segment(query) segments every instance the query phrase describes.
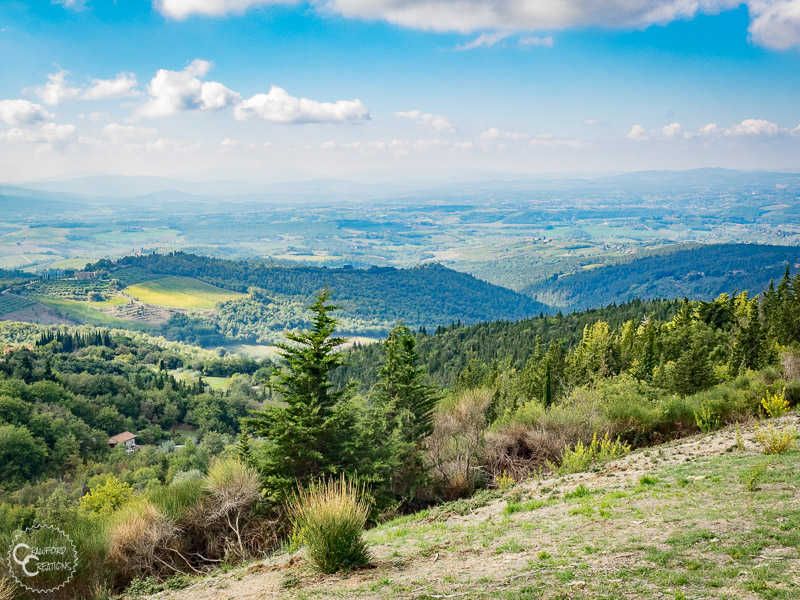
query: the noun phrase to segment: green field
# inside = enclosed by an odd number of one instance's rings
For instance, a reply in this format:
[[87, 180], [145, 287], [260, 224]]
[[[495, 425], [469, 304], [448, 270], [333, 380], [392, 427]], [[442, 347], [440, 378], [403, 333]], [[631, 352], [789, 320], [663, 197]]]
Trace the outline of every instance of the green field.
[[13, 294], [2, 294], [0, 297], [0, 315], [4, 315], [10, 313], [23, 309], [34, 304], [35, 303], [31, 299]]
[[126, 287], [123, 291], [138, 300], [148, 304], [170, 308], [197, 310], [203, 310], [214, 309], [217, 303], [244, 297], [244, 294], [227, 291], [192, 278], [178, 277], [169, 277]]
[[113, 317], [93, 308], [90, 303], [60, 298], [38, 297], [37, 300], [52, 309], [57, 313], [78, 323], [122, 329], [131, 329], [145, 331], [151, 330], [152, 328], [142, 323]]

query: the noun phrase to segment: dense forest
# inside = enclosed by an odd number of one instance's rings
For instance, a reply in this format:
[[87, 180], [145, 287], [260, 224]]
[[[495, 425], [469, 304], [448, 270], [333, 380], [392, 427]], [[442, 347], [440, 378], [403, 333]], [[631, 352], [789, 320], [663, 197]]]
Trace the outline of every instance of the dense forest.
[[521, 288], [521, 292], [549, 305], [564, 310], [581, 310], [634, 299], [675, 298], [688, 297], [700, 300], [709, 300], [724, 292], [739, 290], [763, 290], [772, 279], [779, 278], [787, 264], [795, 270], [800, 257], [800, 251], [796, 247], [749, 244], [712, 244], [674, 251], [658, 251], [644, 257], [633, 256], [615, 260], [614, 263], [566, 275], [555, 274], [547, 279]]

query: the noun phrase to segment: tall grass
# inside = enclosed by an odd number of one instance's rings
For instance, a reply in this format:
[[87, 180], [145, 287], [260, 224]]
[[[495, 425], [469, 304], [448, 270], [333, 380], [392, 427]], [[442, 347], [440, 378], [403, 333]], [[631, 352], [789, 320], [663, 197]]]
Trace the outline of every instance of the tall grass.
[[340, 570], [367, 564], [370, 558], [368, 549], [363, 539], [363, 532], [370, 510], [370, 505], [365, 496], [365, 490], [352, 480], [346, 480], [343, 475], [340, 479], [329, 479], [313, 482], [306, 487], [300, 487], [288, 503], [288, 513], [292, 522], [295, 537], [306, 547], [308, 559], [314, 567], [323, 573], [333, 573]]

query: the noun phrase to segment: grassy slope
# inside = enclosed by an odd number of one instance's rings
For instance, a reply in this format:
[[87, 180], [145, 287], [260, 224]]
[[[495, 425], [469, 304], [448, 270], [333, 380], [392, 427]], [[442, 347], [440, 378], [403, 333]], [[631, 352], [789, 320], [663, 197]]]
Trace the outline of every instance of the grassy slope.
[[244, 294], [227, 291], [192, 278], [182, 277], [169, 277], [137, 284], [127, 287], [124, 291], [138, 300], [148, 304], [170, 308], [177, 308], [194, 310], [213, 309], [217, 303], [244, 297]]
[[43, 297], [37, 297], [39, 302], [72, 320], [78, 323], [99, 326], [121, 329], [131, 329], [141, 331], [147, 331], [153, 329], [145, 324], [118, 318], [108, 315], [92, 307], [91, 303], [59, 298]]
[[[366, 533], [373, 552], [373, 568], [334, 576], [317, 576], [305, 565], [301, 554], [285, 554], [226, 574], [197, 581], [186, 590], [165, 592], [159, 597], [180, 600], [275, 598], [346, 598], [397, 599], [468, 598], [521, 600], [525, 599], [712, 598], [800, 598], [800, 452], [771, 457], [759, 453], [752, 427], [742, 429], [746, 450], [734, 450], [735, 432], [732, 428], [637, 452], [594, 472], [522, 482], [504, 492], [483, 492], [467, 501], [458, 501], [383, 525]], [[758, 491], [747, 491], [741, 479], [757, 465], [769, 465]], [[800, 419], [796, 413], [784, 419], [797, 423]]]

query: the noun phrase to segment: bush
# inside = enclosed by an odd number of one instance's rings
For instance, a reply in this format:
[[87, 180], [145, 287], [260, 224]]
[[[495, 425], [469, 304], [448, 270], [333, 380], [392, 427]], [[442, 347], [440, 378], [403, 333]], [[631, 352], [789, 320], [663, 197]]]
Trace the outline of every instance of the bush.
[[142, 578], [159, 575], [177, 570], [172, 565], [174, 558], [173, 553], [168, 551], [174, 547], [177, 529], [173, 522], [169, 519], [150, 502], [144, 501], [124, 507], [117, 515], [111, 529], [108, 560], [118, 571], [121, 577], [127, 582], [137, 577]]
[[235, 459], [221, 459], [213, 463], [205, 479], [205, 487], [209, 494], [209, 499], [204, 508], [207, 525], [223, 522], [236, 540], [228, 542], [225, 551], [226, 555], [235, 554], [241, 559], [248, 555], [248, 545], [244, 530], [249, 511], [261, 497], [262, 481], [257, 471]]
[[796, 429], [793, 425], [782, 428], [777, 428], [770, 424], [765, 428], [756, 427], [756, 439], [761, 444], [764, 454], [783, 454], [795, 448], [796, 446]]
[[769, 393], [761, 400], [761, 405], [765, 412], [769, 418], [777, 418], [789, 411], [790, 407], [788, 402], [785, 398], [785, 387], [781, 392]]
[[104, 483], [96, 485], [90, 489], [88, 493], [80, 499], [80, 505], [82, 509], [104, 516], [109, 515], [131, 501], [133, 497], [133, 488], [127, 483], [122, 482], [114, 476], [109, 476]]
[[369, 552], [363, 539], [363, 532], [371, 507], [364, 497], [364, 490], [343, 476], [339, 479], [321, 480], [297, 491], [290, 500], [288, 510], [295, 536], [307, 548], [308, 558], [312, 565], [322, 573], [330, 573], [356, 566], [367, 564], [369, 560]]
[[600, 464], [620, 457], [630, 452], [630, 446], [621, 442], [618, 438], [612, 441], [607, 433], [602, 439], [598, 440], [595, 434], [590, 445], [586, 447], [580, 440], [573, 448], [565, 447], [561, 460], [561, 464], [557, 467], [549, 465], [560, 474], [576, 473], [586, 471], [594, 464]]
[[487, 427], [487, 412], [492, 400], [492, 394], [486, 389], [475, 389], [462, 392], [453, 398], [443, 402], [434, 418], [434, 431], [426, 442], [434, 476], [446, 498], [455, 498], [470, 494], [475, 488], [481, 472], [480, 460], [484, 444], [484, 434]]

